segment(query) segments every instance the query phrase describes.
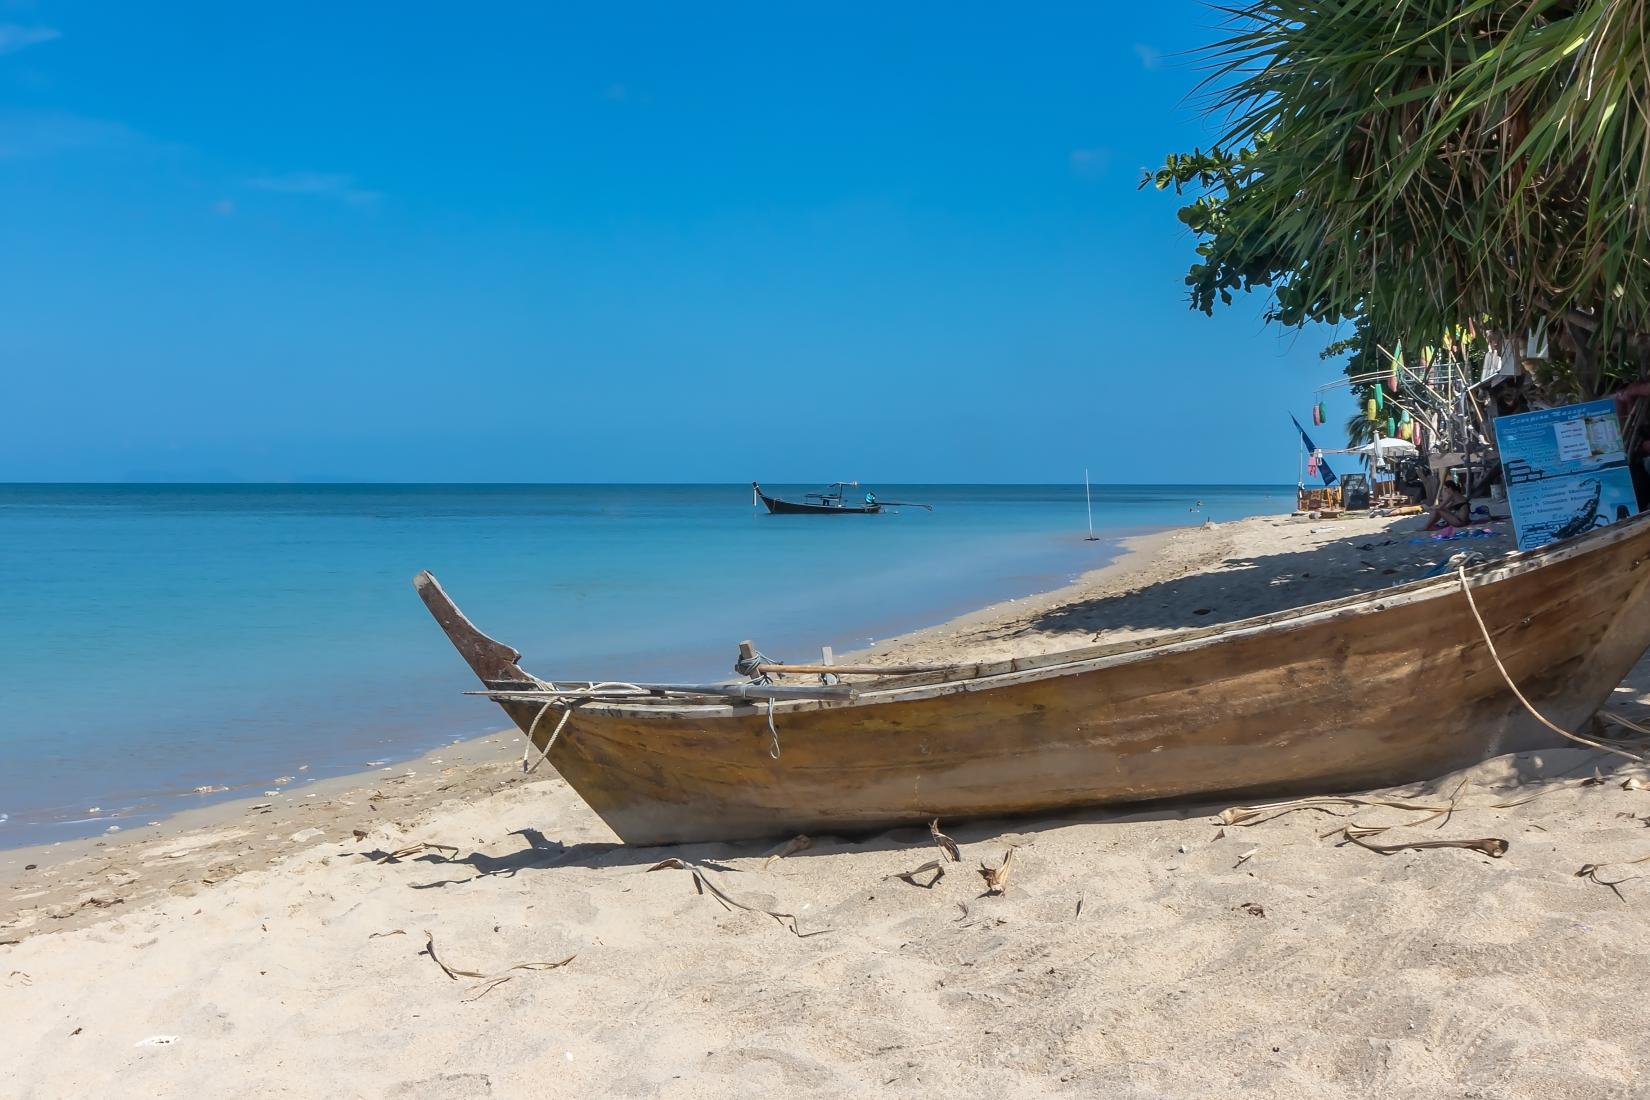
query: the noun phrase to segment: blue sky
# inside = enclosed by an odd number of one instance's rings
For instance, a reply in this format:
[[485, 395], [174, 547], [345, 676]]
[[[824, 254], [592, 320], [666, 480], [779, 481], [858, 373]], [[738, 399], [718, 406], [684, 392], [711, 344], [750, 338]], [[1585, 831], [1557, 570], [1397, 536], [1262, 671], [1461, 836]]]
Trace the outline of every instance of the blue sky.
[[1298, 464], [1287, 412], [1307, 417], [1313, 388], [1338, 372], [1316, 358], [1326, 334], [1265, 330], [1255, 300], [1210, 319], [1186, 309], [1182, 278], [1193, 249], [1168, 196], [1136, 191], [1141, 169], [1208, 138], [1186, 97], [1198, 74], [1175, 55], [1214, 36], [1215, 14], [1197, 3], [1005, 7], [966, 3], [788, 9], [784, 5], [520, 5], [0, 3], [0, 480], [294, 479], [596, 481], [1074, 481], [1090, 466], [1097, 481], [1293, 481]]

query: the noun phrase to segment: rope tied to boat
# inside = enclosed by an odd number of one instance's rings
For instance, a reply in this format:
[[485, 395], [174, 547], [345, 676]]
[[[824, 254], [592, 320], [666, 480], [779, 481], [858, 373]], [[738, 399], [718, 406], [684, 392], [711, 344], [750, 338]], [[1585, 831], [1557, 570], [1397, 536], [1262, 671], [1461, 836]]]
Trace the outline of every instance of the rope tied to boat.
[[761, 666], [778, 663], [759, 651], [753, 650], [750, 656], [737, 659], [734, 666], [735, 672], [750, 679], [756, 683], [767, 683], [771, 681], [768, 674], [762, 671]]
[[1531, 716], [1547, 728], [1563, 737], [1588, 747], [1618, 755], [1642, 764], [1650, 761], [1646, 757], [1621, 748], [1601, 743], [1564, 729], [1549, 720], [1533, 706], [1514, 682], [1501, 659], [1488, 629], [1477, 605], [1467, 578], [1466, 570], [1471, 558], [1482, 560], [1482, 555], [1459, 554], [1450, 560], [1456, 566], [1457, 576], [1473, 616], [1481, 632], [1493, 661], [1510, 690]]
[[[524, 750], [522, 761], [522, 769], [525, 774], [532, 774], [548, 756], [551, 749], [571, 718], [573, 711], [583, 701], [579, 700], [570, 701], [550, 700], [541, 707], [527, 730], [528, 743]], [[534, 737], [545, 714], [558, 705], [563, 708], [563, 714], [543, 748], [538, 750], [538, 756], [529, 763], [529, 758], [537, 747]]]
[[775, 699], [770, 696], [767, 701], [767, 722], [772, 740], [769, 752], [771, 757], [776, 760], [780, 759], [781, 751], [779, 737], [774, 720]]

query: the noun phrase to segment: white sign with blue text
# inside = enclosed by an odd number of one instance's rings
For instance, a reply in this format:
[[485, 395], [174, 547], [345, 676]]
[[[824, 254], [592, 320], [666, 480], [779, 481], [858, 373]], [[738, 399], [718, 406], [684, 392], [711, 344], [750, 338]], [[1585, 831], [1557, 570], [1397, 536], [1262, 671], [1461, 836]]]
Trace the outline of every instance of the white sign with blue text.
[[1519, 549], [1527, 550], [1581, 534], [1639, 511], [1613, 399], [1601, 400], [1495, 418], [1493, 422]]

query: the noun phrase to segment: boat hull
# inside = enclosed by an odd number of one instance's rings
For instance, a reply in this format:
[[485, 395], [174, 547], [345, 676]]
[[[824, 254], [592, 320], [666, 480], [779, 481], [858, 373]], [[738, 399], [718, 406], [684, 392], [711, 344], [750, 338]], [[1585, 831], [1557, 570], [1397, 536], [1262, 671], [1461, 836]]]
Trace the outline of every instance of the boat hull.
[[761, 493], [757, 494], [770, 514], [797, 515], [865, 515], [878, 514], [881, 510], [880, 505], [860, 506], [842, 506], [816, 505], [773, 498]]
[[[654, 707], [594, 705], [578, 710], [549, 752], [548, 761], [627, 844], [655, 844], [875, 830], [929, 820], [1044, 814], [1091, 806], [1177, 799], [1341, 791], [1426, 779], [1493, 755], [1554, 743], [1507, 690], [1453, 574], [1358, 597], [1170, 638], [979, 668], [968, 675], [867, 691], [854, 703], [780, 704], [772, 714], [781, 754], [773, 758], [767, 708], [759, 705]], [[1526, 696], [1553, 721], [1572, 730], [1592, 716], [1650, 642], [1650, 525], [1642, 516], [1577, 540], [1472, 570], [1473, 591], [1503, 662]], [[532, 728], [539, 706], [507, 702], [504, 707], [524, 732]], [[509, 682], [512, 670], [470, 660], [488, 683]], [[541, 749], [548, 740], [550, 720], [535, 735]]]

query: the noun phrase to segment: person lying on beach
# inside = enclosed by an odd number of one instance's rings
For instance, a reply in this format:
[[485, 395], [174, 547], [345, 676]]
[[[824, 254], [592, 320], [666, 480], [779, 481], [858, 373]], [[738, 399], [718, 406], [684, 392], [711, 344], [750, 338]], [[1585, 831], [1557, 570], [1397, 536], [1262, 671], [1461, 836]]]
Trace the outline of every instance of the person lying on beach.
[[1421, 530], [1432, 530], [1441, 525], [1464, 527], [1470, 524], [1470, 505], [1458, 482], [1452, 478], [1445, 481], [1440, 488], [1438, 499], [1429, 512], [1427, 521]]

